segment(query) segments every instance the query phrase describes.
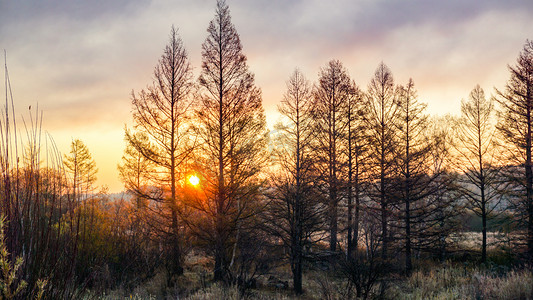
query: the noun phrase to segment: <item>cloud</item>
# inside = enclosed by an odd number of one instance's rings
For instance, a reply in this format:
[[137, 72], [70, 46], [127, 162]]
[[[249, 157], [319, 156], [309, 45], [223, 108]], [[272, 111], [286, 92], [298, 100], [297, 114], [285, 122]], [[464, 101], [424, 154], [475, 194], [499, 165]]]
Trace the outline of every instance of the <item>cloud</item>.
[[[331, 59], [340, 59], [364, 89], [380, 60], [390, 65], [400, 84], [413, 76], [419, 89], [429, 91], [420, 93], [430, 105], [431, 112], [453, 112], [456, 106], [448, 103], [459, 103], [461, 95], [466, 94], [475, 83], [481, 83], [488, 89], [506, 79], [506, 64], [512, 63], [528, 35], [522, 28], [532, 28], [533, 2], [519, 1], [418, 1], [303, 1], [295, 2], [274, 18], [276, 22], [270, 22], [255, 16], [242, 34], [246, 51], [251, 46], [249, 54], [251, 65], [265, 73], [256, 75], [262, 84], [267, 101], [277, 102], [281, 97], [284, 86], [284, 81], [296, 66], [303, 68], [310, 79], [315, 80], [319, 68]], [[270, 24], [261, 30], [265, 23]], [[279, 75], [287, 76], [280, 80]]]
[[67, 18], [79, 22], [89, 23], [109, 17], [113, 18], [120, 15], [129, 15], [135, 13], [144, 8], [150, 3], [150, 1], [140, 0], [133, 1], [123, 0], [118, 0], [110, 1], [104, 0], [82, 1], [66, 1], [58, 0], [36, 1], [21, 0], [19, 1], [3, 1], [1, 7], [3, 12], [1, 24], [25, 23], [30, 20], [41, 20], [39, 19], [53, 20], [58, 18], [62, 19]]
[[[315, 81], [320, 68], [331, 59], [340, 59], [363, 90], [382, 60], [391, 68], [397, 82], [404, 83], [411, 77], [415, 80], [421, 101], [428, 102], [430, 113], [459, 112], [460, 99], [466, 97], [477, 82], [490, 94], [492, 86], [502, 86], [508, 77], [507, 64], [513, 64], [525, 40], [533, 38], [526, 29], [533, 28], [533, 1], [518, 0], [496, 1], [360, 0], [255, 0], [227, 0], [251, 70], [256, 76], [256, 84], [263, 89], [264, 104], [270, 127], [276, 118], [276, 108], [286, 88], [285, 82], [295, 67], [299, 67], [309, 80]], [[90, 1], [33, 1], [16, 1], [0, 1], [0, 48], [7, 50], [9, 68], [14, 95], [21, 112], [37, 102], [45, 112], [45, 126], [67, 142], [57, 142], [67, 148], [71, 136], [86, 135], [94, 149], [98, 147], [98, 137], [113, 131], [97, 150], [101, 158], [106, 153], [120, 159], [123, 143], [120, 133], [124, 124], [130, 122], [130, 94], [132, 89], [138, 91], [151, 83], [153, 70], [167, 41], [171, 24], [177, 25], [197, 77], [201, 69], [201, 45], [207, 36], [206, 29], [215, 12], [215, 0], [150, 1], [146, 0]], [[99, 170], [115, 175], [114, 164], [105, 163]]]

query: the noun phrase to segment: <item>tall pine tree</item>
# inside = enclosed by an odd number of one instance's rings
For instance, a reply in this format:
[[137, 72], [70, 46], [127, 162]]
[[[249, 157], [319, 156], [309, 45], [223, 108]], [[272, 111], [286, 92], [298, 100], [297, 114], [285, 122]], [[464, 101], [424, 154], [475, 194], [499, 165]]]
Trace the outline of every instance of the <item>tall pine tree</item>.
[[202, 67], [199, 79], [200, 89], [200, 106], [197, 112], [197, 132], [201, 140], [198, 159], [204, 171], [206, 201], [196, 204], [206, 217], [204, 224], [199, 224], [197, 230], [210, 246], [215, 258], [214, 280], [226, 280], [227, 272], [236, 253], [241, 231], [245, 229], [241, 220], [248, 219], [253, 213], [254, 202], [259, 198], [259, 173], [266, 157], [264, 152], [267, 138], [266, 123], [260, 89], [255, 86], [254, 76], [248, 69], [246, 57], [243, 53], [240, 38], [231, 20], [229, 6], [223, 1], [218, 1], [215, 17], [208, 26], [208, 37], [202, 45]]
[[520, 191], [516, 196], [516, 203], [525, 223], [527, 227], [527, 244], [529, 259], [533, 261], [533, 176], [532, 153], [533, 121], [533, 41], [527, 41], [517, 60], [517, 65], [509, 67], [511, 75], [504, 91], [497, 91], [497, 95], [496, 99], [502, 108], [497, 128], [509, 146], [508, 148], [509, 160], [513, 164], [523, 167], [522, 171], [508, 173], [508, 177], [512, 183], [520, 187]]

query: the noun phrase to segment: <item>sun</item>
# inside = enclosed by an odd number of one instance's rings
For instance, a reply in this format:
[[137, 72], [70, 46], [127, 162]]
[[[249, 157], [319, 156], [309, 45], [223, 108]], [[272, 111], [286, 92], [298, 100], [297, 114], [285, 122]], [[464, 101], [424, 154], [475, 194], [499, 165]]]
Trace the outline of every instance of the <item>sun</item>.
[[189, 178], [189, 183], [194, 186], [197, 186], [199, 184], [200, 180], [196, 175], [191, 175]]

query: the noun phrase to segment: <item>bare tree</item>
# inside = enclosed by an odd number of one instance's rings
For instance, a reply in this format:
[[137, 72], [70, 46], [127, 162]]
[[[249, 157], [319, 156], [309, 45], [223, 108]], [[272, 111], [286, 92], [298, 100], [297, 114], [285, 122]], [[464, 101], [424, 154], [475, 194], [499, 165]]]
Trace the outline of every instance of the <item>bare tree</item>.
[[458, 155], [456, 161], [457, 167], [464, 175], [463, 185], [460, 190], [468, 202], [471, 210], [482, 219], [482, 262], [486, 262], [487, 250], [487, 219], [495, 210], [501, 198], [498, 192], [499, 174], [497, 164], [495, 141], [495, 129], [493, 119], [495, 113], [493, 101], [485, 98], [484, 90], [478, 84], [471, 92], [468, 101], [461, 101], [461, 116], [456, 125], [456, 138], [455, 149]]
[[255, 86], [253, 73], [249, 72], [239, 36], [231, 20], [229, 8], [224, 1], [218, 1], [215, 17], [208, 26], [208, 37], [202, 45], [202, 70], [199, 80], [201, 88], [200, 104], [197, 113], [197, 132], [202, 142], [199, 152], [199, 160], [204, 172], [206, 201], [198, 202], [196, 208], [203, 212], [210, 225], [203, 225], [202, 237], [211, 245], [215, 260], [214, 279], [221, 280], [225, 278], [236, 253], [240, 230], [244, 230], [240, 221], [254, 213], [252, 209], [259, 196], [259, 173], [265, 161], [266, 133], [266, 122], [262, 106], [261, 91]]
[[[131, 196], [131, 208], [129, 212], [131, 220], [130, 237], [129, 243], [130, 247], [129, 251], [135, 253], [135, 257], [140, 260], [157, 251], [150, 249], [151, 233], [151, 228], [150, 224], [155, 223], [151, 220], [153, 207], [150, 204], [150, 195], [155, 194], [150, 192], [154, 187], [150, 185], [153, 184], [152, 177], [156, 172], [155, 164], [149, 160], [130, 143], [127, 143], [122, 159], [122, 163], [117, 166], [119, 172], [119, 176], [128, 192]], [[142, 132], [135, 132], [135, 139], [143, 144], [147, 144], [148, 140], [148, 136]], [[150, 268], [155, 268], [158, 264], [152, 264]], [[147, 265], [154, 262], [150, 261]], [[146, 276], [151, 273], [147, 272]]]
[[369, 194], [379, 207], [381, 226], [382, 256], [383, 258], [387, 257], [389, 243], [389, 230], [390, 201], [388, 194], [388, 184], [393, 175], [393, 171], [395, 151], [395, 147], [397, 147], [395, 124], [398, 117], [398, 107], [395, 97], [394, 83], [391, 71], [383, 62], [378, 67], [368, 87], [368, 92], [366, 93], [365, 110], [363, 116], [368, 132], [369, 154], [369, 162], [368, 162], [371, 187]]
[[454, 160], [452, 153], [453, 143], [453, 120], [450, 116], [431, 118], [428, 125], [429, 139], [432, 141], [428, 160], [431, 165], [431, 169], [427, 171], [432, 178], [429, 187], [432, 192], [422, 201], [418, 203], [416, 207], [420, 213], [413, 223], [413, 226], [416, 230], [414, 249], [417, 257], [422, 250], [434, 253], [438, 253], [442, 262], [445, 262], [447, 247], [450, 242], [448, 237], [452, 234], [458, 231], [461, 226], [458, 216], [464, 211], [464, 205], [460, 199], [457, 177], [460, 177], [454, 170], [452, 165]]
[[354, 286], [356, 299], [367, 299], [372, 297], [372, 292], [378, 284], [384, 285], [384, 279], [389, 272], [385, 261], [381, 259], [380, 254], [381, 225], [378, 219], [371, 217], [370, 214], [363, 214], [361, 217], [360, 234], [362, 247], [364, 251], [355, 250], [353, 255], [340, 261], [340, 268], [341, 274]]
[[[119, 172], [119, 176], [123, 183], [125, 188], [135, 197], [135, 206], [140, 206], [140, 202], [147, 200], [145, 195], [149, 194], [148, 190], [152, 182], [151, 178], [155, 171], [155, 166], [153, 162], [147, 158], [140, 152], [131, 143], [127, 143], [122, 159], [122, 163], [117, 166]], [[133, 138], [137, 141], [144, 145], [148, 144], [148, 136], [142, 132], [135, 132]], [[126, 142], [127, 141], [127, 134], [126, 137]]]
[[366, 131], [362, 119], [364, 95], [354, 82], [352, 82], [352, 90], [351, 94], [348, 98], [346, 110], [346, 118], [347, 122], [346, 129], [346, 141], [347, 145], [345, 148], [347, 160], [346, 163], [347, 173], [347, 194], [347, 253], [348, 257], [353, 256], [354, 251], [357, 251], [359, 238], [359, 228], [361, 209], [361, 204], [364, 169], [364, 163], [367, 147], [366, 138]]
[[345, 68], [339, 60], [332, 60], [319, 72], [319, 80], [314, 93], [314, 107], [313, 116], [315, 127], [315, 143], [314, 148], [321, 180], [323, 187], [322, 189], [328, 206], [328, 217], [330, 239], [329, 243], [330, 251], [336, 251], [338, 236], [338, 207], [342, 194], [342, 184], [343, 170], [346, 158], [343, 155], [347, 153], [343, 150], [346, 145], [345, 140], [345, 132], [347, 124], [346, 117], [346, 111], [348, 99], [352, 97], [353, 91], [352, 83]]
[[508, 157], [509, 161], [519, 166], [523, 166], [524, 172], [519, 176], [512, 174], [508, 177], [512, 184], [520, 186], [520, 192], [517, 196], [520, 208], [526, 220], [527, 228], [527, 248], [529, 259], [533, 259], [533, 180], [532, 157], [533, 101], [533, 41], [526, 41], [523, 49], [520, 53], [515, 66], [509, 66], [511, 75], [504, 91], [497, 90], [496, 100], [501, 106], [500, 116], [497, 128], [504, 140], [508, 145]]
[[147, 161], [153, 164], [154, 168], [150, 177], [152, 186], [157, 187], [158, 193], [151, 188], [147, 194], [139, 185], [130, 185], [134, 190], [134, 194], [162, 203], [170, 212], [170, 225], [166, 227], [167, 243], [170, 247], [169, 257], [170, 261], [170, 272], [178, 276], [184, 271], [180, 264], [183, 258], [182, 247], [180, 239], [184, 225], [179, 218], [179, 199], [177, 191], [185, 180], [185, 165], [190, 158], [191, 150], [191, 143], [188, 130], [188, 111], [192, 102], [191, 95], [193, 85], [192, 76], [192, 68], [188, 60], [187, 54], [176, 28], [172, 27], [169, 40], [159, 61], [154, 71], [154, 82], [141, 92], [132, 94], [134, 129], [142, 134], [134, 134], [126, 130], [126, 141]]
[[276, 146], [274, 152], [275, 162], [279, 169], [270, 181], [274, 190], [271, 195], [271, 200], [266, 211], [268, 232], [280, 239], [287, 251], [293, 277], [294, 290], [298, 294], [302, 293], [303, 252], [305, 247], [309, 247], [314, 239], [313, 234], [322, 228], [321, 208], [313, 185], [314, 171], [313, 155], [311, 145], [313, 133], [311, 110], [312, 106], [312, 87], [299, 70], [295, 70], [287, 82], [287, 90], [278, 110], [285, 119], [285, 123], [276, 125], [277, 134], [275, 138]]
[[413, 80], [411, 78], [406, 86], [398, 86], [397, 93], [398, 116], [395, 121], [397, 136], [396, 161], [397, 176], [396, 181], [399, 185], [391, 191], [399, 206], [404, 205], [400, 210], [400, 217], [403, 223], [405, 246], [405, 261], [406, 273], [410, 274], [412, 267], [412, 259], [413, 223], [420, 220], [425, 208], [423, 204], [425, 198], [435, 192], [434, 185], [430, 184], [439, 173], [432, 173], [431, 156], [432, 143], [426, 133], [428, 126], [428, 118], [425, 112], [426, 104], [419, 102]]

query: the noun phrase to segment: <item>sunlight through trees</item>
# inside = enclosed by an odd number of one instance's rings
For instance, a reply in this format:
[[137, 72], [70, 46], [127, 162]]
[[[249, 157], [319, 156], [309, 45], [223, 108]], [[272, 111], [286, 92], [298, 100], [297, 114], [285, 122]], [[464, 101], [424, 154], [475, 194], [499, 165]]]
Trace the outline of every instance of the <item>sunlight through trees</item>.
[[[384, 62], [379, 63], [366, 88], [351, 77], [346, 66], [336, 58], [319, 67], [314, 83], [298, 67], [287, 76], [286, 87], [277, 107], [280, 117], [270, 132], [267, 128], [263, 99], [226, 1], [218, 0], [203, 43], [197, 79], [177, 27], [171, 27], [167, 42], [153, 70], [153, 79], [143, 90], [131, 92], [131, 125], [124, 125], [125, 149], [117, 170], [126, 192], [112, 195], [106, 186], [96, 187], [97, 163], [81, 139], [72, 139], [68, 154], [61, 155], [51, 137], [41, 131], [43, 112], [35, 114], [29, 106], [29, 121], [22, 119], [25, 135], [21, 133], [6, 62], [5, 71], [6, 102], [0, 114], [0, 268], [0, 298], [19, 299], [151, 298], [221, 299], [286, 298], [325, 299], [482, 298], [501, 294], [505, 285], [509, 298], [524, 299], [533, 294], [533, 275], [529, 267], [533, 260], [533, 41], [526, 41], [515, 65], [509, 66], [510, 76], [504, 88], [489, 96], [479, 84], [473, 88], [456, 116], [431, 116], [411, 77], [403, 84], [395, 83], [392, 71]], [[423, 282], [434, 277], [446, 282], [445, 292], [436, 296], [422, 289], [437, 289], [439, 284]], [[501, 285], [486, 292], [482, 281]]]

